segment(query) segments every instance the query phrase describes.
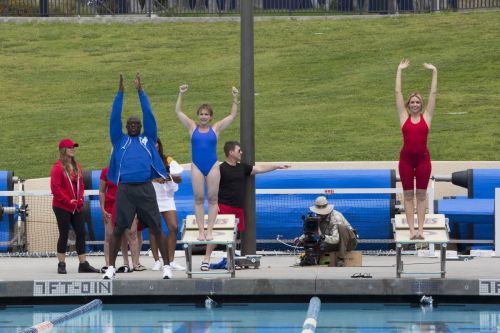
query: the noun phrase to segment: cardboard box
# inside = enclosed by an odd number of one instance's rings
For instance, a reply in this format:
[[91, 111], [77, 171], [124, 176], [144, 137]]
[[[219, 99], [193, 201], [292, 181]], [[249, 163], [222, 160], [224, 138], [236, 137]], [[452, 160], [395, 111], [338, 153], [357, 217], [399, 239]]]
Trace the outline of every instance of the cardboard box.
[[495, 252], [492, 250], [470, 250], [470, 256], [477, 257], [491, 257], [495, 256]]
[[[347, 254], [346, 258], [344, 258], [346, 268], [347, 267], [358, 267], [362, 266], [362, 252], [360, 251], [352, 251]], [[336, 267], [336, 263], [337, 253], [339, 252], [331, 252], [327, 253], [324, 253], [320, 258], [320, 265], [327, 265], [331, 267]]]

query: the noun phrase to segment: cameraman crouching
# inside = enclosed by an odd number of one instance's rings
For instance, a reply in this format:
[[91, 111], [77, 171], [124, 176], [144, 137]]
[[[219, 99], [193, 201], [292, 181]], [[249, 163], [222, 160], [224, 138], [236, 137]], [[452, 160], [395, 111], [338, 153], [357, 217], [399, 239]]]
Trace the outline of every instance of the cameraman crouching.
[[[338, 251], [336, 266], [341, 267], [345, 267], [345, 262], [344, 260], [348, 252], [354, 250], [357, 245], [357, 234], [350, 224], [341, 213], [335, 210], [333, 204], [328, 204], [328, 199], [324, 196], [320, 196], [315, 199], [315, 205], [310, 207], [310, 210], [318, 216], [319, 220], [318, 232], [319, 238], [319, 249], [320, 255], [324, 253]], [[304, 243], [307, 235], [303, 235], [295, 239], [295, 243], [301, 247]]]

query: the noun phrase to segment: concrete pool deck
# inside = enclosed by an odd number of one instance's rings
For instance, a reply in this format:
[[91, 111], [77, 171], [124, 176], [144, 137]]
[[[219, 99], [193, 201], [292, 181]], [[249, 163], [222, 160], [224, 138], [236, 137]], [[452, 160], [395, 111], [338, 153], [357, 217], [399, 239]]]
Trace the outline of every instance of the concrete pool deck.
[[[141, 255], [141, 263], [147, 267], [147, 271], [117, 274], [117, 278], [113, 280], [102, 280], [102, 274], [77, 274], [78, 261], [76, 257], [67, 257], [67, 275], [57, 275], [57, 258], [34, 258], [0, 257], [0, 303], [12, 303], [19, 299], [35, 299], [39, 297], [100, 297], [105, 303], [107, 298], [116, 296], [131, 297], [137, 296], [150, 297], [200, 297], [208, 295], [234, 298], [257, 297], [301, 297], [317, 295], [331, 298], [340, 297], [383, 297], [432, 295], [436, 297], [470, 297], [493, 296], [491, 300], [500, 295], [500, 257], [477, 257], [468, 261], [446, 261], [446, 278], [434, 273], [439, 272], [439, 258], [418, 257], [414, 255], [403, 255], [404, 271], [413, 272], [417, 271], [422, 274], [406, 274], [401, 278], [396, 278], [396, 256], [364, 255], [362, 267], [339, 267], [316, 266], [303, 267], [297, 266], [298, 257], [290, 255], [262, 256], [260, 267], [237, 270], [235, 279], [228, 274], [218, 275], [210, 274], [196, 275], [190, 280], [184, 271], [175, 271], [172, 280], [163, 280], [161, 272], [149, 270], [153, 263], [153, 258]], [[88, 256], [89, 262], [96, 267], [101, 267], [104, 263], [104, 256]], [[194, 270], [198, 272], [202, 256], [193, 256]], [[371, 278], [354, 278], [356, 273], [370, 274]], [[185, 264], [184, 258], [177, 258], [176, 261]], [[117, 263], [122, 264], [122, 258], [118, 257]], [[216, 257], [213, 262], [219, 261]]]
[[[332, 299], [343, 297], [388, 297], [432, 295], [451, 297], [485, 297], [485, 301], [500, 300], [500, 258], [478, 258], [468, 261], [446, 261], [446, 278], [441, 279], [439, 273], [439, 258], [426, 258], [409, 255], [403, 257], [405, 271], [431, 272], [435, 274], [406, 274], [401, 278], [396, 278], [396, 256], [363, 255], [363, 267], [349, 267], [341, 268], [320, 266], [308, 267], [295, 266], [298, 260], [296, 256], [263, 256], [260, 268], [238, 270], [233, 280], [228, 274], [222, 275], [202, 274], [188, 280], [186, 272], [174, 272], [173, 280], [161, 280], [161, 272], [149, 271], [117, 274], [117, 279], [110, 281], [102, 281], [102, 274], [76, 274], [78, 263], [76, 257], [67, 257], [68, 275], [56, 275], [57, 260], [53, 258], [0, 257], [0, 304], [14, 302], [19, 299], [46, 299], [55, 297], [59, 300], [71, 297], [98, 297], [104, 300], [116, 297], [155, 297], [190, 298], [208, 295], [234, 298], [257, 297], [303, 297], [315, 295], [328, 297]], [[379, 162], [328, 162], [294, 163], [293, 169], [357, 169], [384, 168], [397, 169], [397, 161]], [[478, 161], [474, 162], [452, 161], [434, 161], [433, 166], [433, 175], [446, 175], [471, 168], [500, 168], [500, 161]], [[435, 190], [435, 198], [467, 194], [467, 189], [440, 181]], [[48, 190], [48, 178], [25, 181], [26, 190]], [[96, 267], [104, 266], [104, 256], [89, 256], [89, 262]], [[153, 262], [152, 258], [143, 256], [140, 262], [150, 269]], [[202, 256], [194, 256], [194, 269], [199, 269]], [[356, 273], [370, 274], [372, 278], [351, 278]], [[55, 250], [55, 244], [44, 238], [51, 252]], [[179, 262], [185, 263], [185, 258], [178, 258]], [[122, 259], [118, 258], [117, 264], [121, 265]], [[40, 233], [35, 233], [35, 237], [40, 238]]]

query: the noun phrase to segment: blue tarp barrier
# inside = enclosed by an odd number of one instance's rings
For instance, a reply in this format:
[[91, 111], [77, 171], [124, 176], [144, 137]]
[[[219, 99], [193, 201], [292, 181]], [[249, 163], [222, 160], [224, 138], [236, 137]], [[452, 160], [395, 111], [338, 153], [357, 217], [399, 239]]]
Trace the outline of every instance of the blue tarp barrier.
[[[14, 216], [10, 214], [4, 214], [2, 219], [0, 221], [0, 242], [6, 242], [10, 241], [11, 227], [12, 229], [14, 221]], [[0, 171], [0, 191], [13, 191], [13, 181], [12, 179], [14, 175], [12, 171]], [[0, 196], [0, 202], [3, 207], [13, 207], [13, 198], [5, 196]], [[0, 252], [5, 252], [8, 250], [8, 246], [0, 246]]]
[[[316, 188], [325, 189], [348, 188], [390, 188], [395, 186], [395, 170], [376, 170], [280, 170], [256, 176], [256, 188], [261, 189], [305, 189]], [[299, 195], [257, 195], [256, 206], [257, 240], [275, 240], [279, 234], [286, 239], [294, 238], [302, 233], [302, 221], [301, 216], [309, 212], [309, 206], [313, 205], [316, 194], [301, 194]], [[392, 237], [390, 222], [394, 207], [394, 202], [389, 194], [337, 195], [330, 195], [326, 196], [358, 231], [361, 238], [370, 239], [388, 239]], [[191, 176], [189, 171], [184, 171], [183, 176], [183, 181], [175, 195], [175, 199], [179, 220], [179, 231], [182, 226], [182, 221], [187, 215], [194, 214], [194, 201], [191, 183]], [[92, 212], [92, 219], [100, 219], [92, 223], [97, 240], [102, 229], [97, 225], [102, 225], [97, 199]], [[383, 248], [387, 246], [378, 244], [374, 246], [362, 245], [368, 248]], [[92, 177], [97, 179], [94, 184], [98, 184], [98, 172], [94, 171]], [[148, 233], [143, 233], [146, 240]], [[163, 229], [166, 230], [165, 222]]]
[[437, 200], [435, 206], [435, 213], [445, 214], [449, 220], [452, 238], [465, 239], [493, 240], [494, 234], [494, 199], [447, 199], [445, 200]]

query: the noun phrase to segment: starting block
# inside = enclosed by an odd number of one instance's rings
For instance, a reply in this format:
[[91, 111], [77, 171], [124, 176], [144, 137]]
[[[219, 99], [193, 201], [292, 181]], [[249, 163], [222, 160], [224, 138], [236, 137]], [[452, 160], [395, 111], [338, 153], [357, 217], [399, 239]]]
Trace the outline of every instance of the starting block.
[[236, 266], [238, 266], [242, 268], [247, 268], [254, 267], [252, 268], [257, 269], [260, 267], [260, 263], [261, 255], [246, 255], [248, 256], [243, 256], [235, 257], [235, 262]]
[[[402, 274], [426, 274], [425, 272], [404, 272], [402, 259], [401, 258], [402, 247], [404, 244], [427, 243], [436, 244], [440, 244], [441, 270], [438, 272], [428, 272], [427, 274], [440, 274], [443, 279], [445, 276], [446, 252], [447, 244], [449, 241], [449, 230], [448, 221], [443, 214], [426, 214], [424, 224], [424, 240], [410, 240], [410, 234], [409, 227], [407, 223], [405, 214], [397, 214], [392, 221], [394, 238], [396, 245], [396, 274], [399, 279]], [[415, 224], [414, 226], [415, 230], [418, 230], [417, 216], [415, 215], [414, 220]]]
[[[186, 261], [186, 271], [188, 278], [192, 278], [192, 274], [230, 274], [233, 279], [235, 276], [235, 252], [236, 238], [238, 219], [235, 218], [235, 215], [229, 214], [222, 214], [217, 216], [213, 230], [213, 240], [209, 241], [200, 241], [197, 239], [198, 235], [198, 226], [194, 215], [189, 215], [184, 219], [181, 234], [181, 239], [180, 243], [184, 243], [183, 247], [185, 251]], [[192, 246], [200, 244], [209, 244], [226, 245], [228, 262], [227, 270], [221, 272], [205, 271], [192, 272]], [[207, 226], [208, 217], [205, 214], [205, 230]]]

